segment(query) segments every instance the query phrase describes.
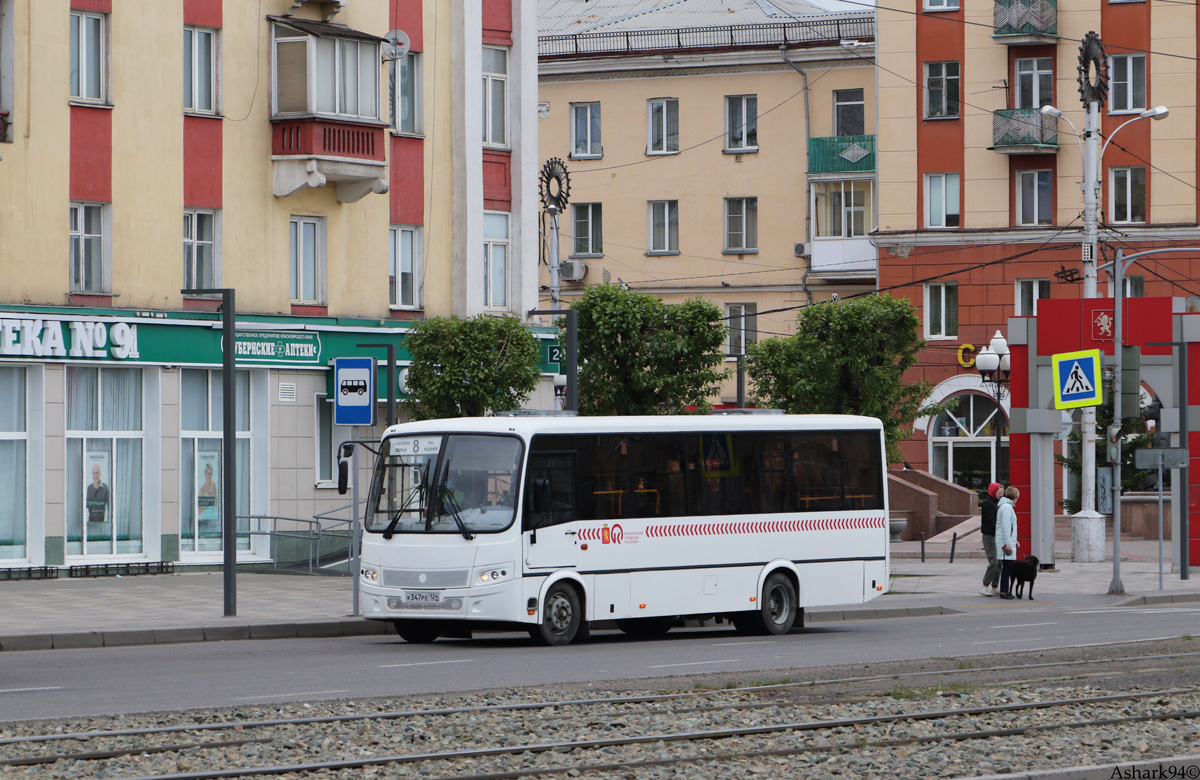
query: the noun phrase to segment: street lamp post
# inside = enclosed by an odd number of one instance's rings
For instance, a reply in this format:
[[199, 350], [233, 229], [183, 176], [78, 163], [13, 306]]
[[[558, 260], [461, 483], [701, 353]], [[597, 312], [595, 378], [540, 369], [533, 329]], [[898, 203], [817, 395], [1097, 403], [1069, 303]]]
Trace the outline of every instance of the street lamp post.
[[1003, 419], [1002, 400], [1007, 396], [1010, 379], [1010, 353], [1008, 343], [1001, 332], [997, 330], [989, 345], [985, 346], [976, 357], [976, 366], [984, 386], [996, 398], [997, 410], [994, 418], [995, 442], [995, 477], [993, 481], [1000, 482], [1001, 470], [1001, 458]]

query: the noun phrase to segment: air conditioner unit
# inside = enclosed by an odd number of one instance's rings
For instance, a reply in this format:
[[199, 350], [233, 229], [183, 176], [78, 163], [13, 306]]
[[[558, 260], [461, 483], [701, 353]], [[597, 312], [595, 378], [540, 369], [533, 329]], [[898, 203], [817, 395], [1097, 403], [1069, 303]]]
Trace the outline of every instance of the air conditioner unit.
[[582, 260], [564, 260], [560, 266], [560, 277], [562, 281], [583, 281], [587, 273], [587, 267]]
[[807, 243], [794, 243], [794, 255], [799, 258], [810, 257], [811, 255], [811, 244]]

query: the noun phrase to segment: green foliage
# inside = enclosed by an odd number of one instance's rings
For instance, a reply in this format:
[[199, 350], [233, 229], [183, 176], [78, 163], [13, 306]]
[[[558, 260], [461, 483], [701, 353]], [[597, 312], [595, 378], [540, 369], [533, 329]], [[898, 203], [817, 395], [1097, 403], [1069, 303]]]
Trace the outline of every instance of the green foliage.
[[794, 413], [855, 414], [880, 418], [884, 424], [889, 460], [900, 460], [898, 442], [911, 435], [911, 423], [919, 416], [936, 412], [936, 408], [922, 405], [930, 390], [928, 383], [904, 384], [904, 373], [914, 366], [924, 343], [917, 335], [920, 326], [916, 313], [908, 300], [880, 294], [846, 301], [824, 303], [800, 309], [796, 335], [763, 340], [748, 351], [747, 369], [762, 403]]
[[710, 302], [695, 298], [670, 306], [658, 298], [606, 284], [592, 287], [571, 306], [578, 316], [580, 369], [579, 376], [579, 412], [584, 415], [650, 415], [686, 413], [688, 405], [707, 411], [707, 399], [715, 393], [728, 372], [720, 368], [726, 331], [721, 310]]
[[[1135, 456], [1134, 449], [1151, 446], [1151, 437], [1147, 432], [1145, 420], [1138, 418], [1127, 418], [1122, 421], [1122, 435], [1126, 437], [1122, 443], [1121, 492], [1137, 491], [1144, 479], [1153, 472], [1137, 469], [1134, 464]], [[1080, 511], [1082, 505], [1079, 492], [1082, 469], [1081, 426], [1076, 425], [1068, 438], [1067, 455], [1056, 455], [1056, 460], [1067, 467], [1076, 478], [1072, 496], [1062, 499], [1061, 504], [1068, 514], [1074, 514]], [[1106, 378], [1103, 395], [1104, 403], [1096, 408], [1096, 422], [1095, 463], [1098, 469], [1110, 467], [1105, 436], [1108, 427], [1113, 424], [1112, 391], [1112, 378]]]
[[405, 402], [406, 407], [416, 419], [479, 416], [492, 412], [518, 409], [536, 386], [540, 375], [537, 344], [530, 329], [513, 316], [501, 317], [481, 315], [470, 319], [438, 318], [417, 322], [406, 343], [412, 359], [407, 378], [407, 387], [414, 400]]

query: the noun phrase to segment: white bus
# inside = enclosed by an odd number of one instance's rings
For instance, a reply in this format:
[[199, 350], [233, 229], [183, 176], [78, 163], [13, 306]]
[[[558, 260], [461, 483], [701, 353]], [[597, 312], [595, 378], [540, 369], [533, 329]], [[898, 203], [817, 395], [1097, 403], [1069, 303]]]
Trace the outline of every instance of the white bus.
[[610, 621], [630, 635], [660, 635], [687, 617], [729, 620], [739, 632], [782, 634], [803, 623], [805, 607], [862, 603], [886, 591], [889, 567], [885, 454], [881, 422], [874, 418], [815, 415], [653, 417], [503, 417], [437, 420], [396, 425], [386, 430], [368, 494], [359, 571], [363, 616], [390, 622], [408, 642], [430, 642], [441, 636], [470, 636], [470, 629], [525, 628], [537, 641], [559, 646], [587, 636], [590, 625]]

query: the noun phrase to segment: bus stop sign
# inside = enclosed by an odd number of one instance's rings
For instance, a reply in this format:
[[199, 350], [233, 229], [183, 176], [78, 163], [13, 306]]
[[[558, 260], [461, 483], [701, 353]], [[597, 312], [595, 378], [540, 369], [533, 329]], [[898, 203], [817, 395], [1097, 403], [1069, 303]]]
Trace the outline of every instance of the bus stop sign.
[[1052, 355], [1055, 401], [1055, 409], [1067, 409], [1090, 406], [1097, 406], [1103, 403], [1101, 376], [1102, 359], [1100, 350], [1095, 349]]
[[334, 424], [345, 426], [374, 426], [376, 409], [375, 358], [366, 358], [335, 358], [334, 363]]

